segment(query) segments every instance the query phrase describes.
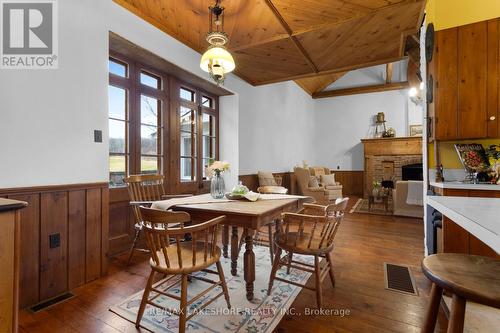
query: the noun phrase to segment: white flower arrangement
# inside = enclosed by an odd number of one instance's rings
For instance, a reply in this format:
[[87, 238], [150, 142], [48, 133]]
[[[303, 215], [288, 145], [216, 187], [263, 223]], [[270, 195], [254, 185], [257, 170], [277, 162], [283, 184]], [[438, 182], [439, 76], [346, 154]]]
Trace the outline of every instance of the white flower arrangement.
[[219, 161], [209, 160], [209, 164], [206, 169], [206, 175], [210, 178], [211, 178], [215, 175], [221, 176], [220, 175], [224, 172], [230, 170], [230, 165], [228, 162], [224, 161]]

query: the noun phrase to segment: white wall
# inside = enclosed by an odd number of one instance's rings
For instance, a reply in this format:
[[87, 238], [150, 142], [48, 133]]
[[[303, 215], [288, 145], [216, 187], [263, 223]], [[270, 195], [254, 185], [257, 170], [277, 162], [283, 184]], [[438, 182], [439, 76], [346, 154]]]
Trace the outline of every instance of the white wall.
[[[67, 0], [59, 2], [59, 69], [33, 71], [1, 70], [0, 79], [0, 177], [0, 188], [74, 183], [103, 182], [108, 180], [107, 87], [108, 32], [112, 31], [167, 60], [205, 79], [209, 76], [199, 68], [200, 54], [167, 35], [110, 0]], [[395, 128], [399, 136], [405, 134], [406, 110], [404, 93], [392, 92], [314, 100], [293, 82], [287, 82], [257, 87], [253, 87], [235, 76], [228, 76], [225, 87], [234, 92], [234, 96], [221, 98], [221, 119], [220, 128], [221, 158], [233, 164], [232, 172], [226, 176], [228, 189], [236, 183], [238, 174], [254, 173], [259, 170], [286, 171], [305, 160], [311, 163], [356, 170], [362, 169], [362, 152], [358, 141], [367, 135], [371, 116], [380, 111], [385, 112], [390, 126]], [[384, 80], [384, 67], [377, 67], [351, 72], [335, 84], [342, 86]], [[93, 129], [103, 129], [103, 143], [93, 143]], [[395, 77], [401, 78], [404, 72], [398, 64], [395, 68]]]
[[103, 143], [93, 143], [93, 129], [101, 129], [107, 133], [107, 76], [108, 37], [105, 24], [107, 18], [103, 10], [103, 2], [98, 0], [90, 1], [67, 0], [59, 2], [59, 70], [0, 70], [0, 188], [41, 185], [108, 181], [108, 147], [106, 136]]
[[406, 116], [407, 95], [406, 90], [375, 93], [321, 99], [317, 99], [314, 111], [315, 119], [315, 144], [316, 157], [315, 164], [348, 170], [364, 170], [363, 149], [360, 139], [371, 137], [374, 129], [374, 116], [379, 112], [384, 112], [387, 123], [387, 128], [391, 127], [395, 129], [397, 136], [405, 136], [407, 127]]
[[240, 111], [240, 136], [239, 140], [240, 164], [240, 174], [253, 174], [259, 170], [278, 171], [288, 171], [303, 160], [314, 160], [314, 143], [313, 133], [315, 125], [314, 118], [314, 100], [292, 81], [276, 84], [257, 87], [251, 90], [250, 98], [245, 100]]

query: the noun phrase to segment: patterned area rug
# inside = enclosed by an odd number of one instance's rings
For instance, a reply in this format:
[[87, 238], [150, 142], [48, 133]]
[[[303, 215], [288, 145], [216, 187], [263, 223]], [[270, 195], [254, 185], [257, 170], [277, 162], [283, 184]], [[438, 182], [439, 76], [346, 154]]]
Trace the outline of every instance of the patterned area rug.
[[[271, 296], [267, 296], [267, 290], [271, 266], [268, 248], [263, 246], [255, 246], [254, 251], [256, 258], [256, 278], [254, 291], [255, 299], [251, 302], [247, 301], [245, 283], [242, 274], [243, 255], [244, 249], [242, 249], [238, 262], [238, 276], [233, 277], [230, 273], [231, 259], [221, 258], [230, 295], [231, 309], [227, 309], [224, 297], [220, 297], [187, 322], [187, 332], [242, 332], [249, 333], [272, 332], [291, 305], [302, 288], [275, 280]], [[178, 332], [178, 317], [167, 313], [148, 304], [141, 322], [141, 326], [153, 332]], [[135, 322], [143, 291], [131, 296], [109, 310], [130, 321]], [[307, 272], [292, 269], [288, 276], [285, 268], [278, 270], [278, 275], [292, 281], [305, 284], [311, 274]], [[209, 284], [193, 278], [188, 287], [188, 300], [194, 295], [207, 288]], [[222, 291], [219, 286], [190, 306], [188, 314], [195, 312], [205, 299], [210, 298]], [[164, 296], [160, 296], [154, 301], [167, 308], [178, 308], [180, 302]], [[294, 260], [313, 264], [313, 257], [294, 255]], [[200, 272], [196, 275], [204, 276], [217, 281], [218, 277], [212, 274]], [[180, 284], [169, 291], [180, 296]], [[215, 266], [210, 268], [215, 270]]]
[[369, 210], [368, 205], [368, 199], [362, 199], [360, 198], [353, 207], [350, 211], [350, 213], [375, 214], [373, 215], [393, 215], [392, 206], [393, 208], [393, 203], [391, 198], [389, 198], [389, 211], [385, 211], [384, 205], [382, 202], [378, 203], [372, 204], [372, 208], [373, 209]]

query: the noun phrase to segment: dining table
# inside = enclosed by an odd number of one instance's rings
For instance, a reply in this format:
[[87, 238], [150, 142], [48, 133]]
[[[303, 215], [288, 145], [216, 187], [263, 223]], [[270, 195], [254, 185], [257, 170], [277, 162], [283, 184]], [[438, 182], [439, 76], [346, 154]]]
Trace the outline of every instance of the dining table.
[[165, 208], [189, 213], [193, 224], [206, 221], [222, 215], [226, 216], [223, 226], [222, 233], [223, 256], [228, 258], [229, 243], [231, 243], [230, 251], [231, 263], [231, 274], [235, 277], [238, 273], [239, 241], [238, 228], [245, 229], [245, 250], [243, 258], [243, 273], [246, 286], [246, 297], [250, 302], [254, 297], [255, 265], [255, 256], [253, 249], [254, 233], [261, 228], [279, 219], [284, 212], [298, 212], [302, 207], [303, 203], [312, 200], [308, 197], [291, 195], [261, 195], [257, 201], [220, 199], [214, 199], [208, 194], [203, 194], [184, 199], [173, 199], [176, 201], [165, 202], [169, 205], [156, 205], [156, 208]]

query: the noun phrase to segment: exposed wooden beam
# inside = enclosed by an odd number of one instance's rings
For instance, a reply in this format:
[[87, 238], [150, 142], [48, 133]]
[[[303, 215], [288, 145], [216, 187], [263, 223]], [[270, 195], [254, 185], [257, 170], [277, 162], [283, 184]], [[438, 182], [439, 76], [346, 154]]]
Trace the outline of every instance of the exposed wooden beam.
[[342, 72], [346, 72], [357, 69], [379, 65], [386, 64], [391, 62], [395, 62], [406, 59], [408, 57], [405, 56], [401, 57], [393, 57], [365, 63], [342, 67], [324, 71], [320, 71], [317, 73], [309, 73], [285, 77], [262, 81], [255, 82], [253, 85], [257, 86], [262, 85], [274, 83], [281, 82], [289, 80], [294, 80], [311, 77], [318, 75], [337, 73]]
[[368, 93], [381, 92], [387, 91], [404, 89], [409, 88], [409, 82], [397, 82], [399, 83], [382, 84], [378, 85], [374, 85], [359, 87], [341, 89], [319, 92], [313, 94], [312, 96], [314, 99], [323, 98], [343, 96]]
[[317, 67], [310, 56], [302, 45], [297, 38], [298, 37], [293, 36], [293, 31], [283, 17], [278, 10], [270, 0], [265, 0], [267, 5], [273, 13], [289, 36], [289, 37], [294, 44], [305, 59], [315, 74], [319, 71]]
[[386, 66], [386, 82], [387, 84], [391, 83], [393, 74], [393, 63], [388, 63]]

